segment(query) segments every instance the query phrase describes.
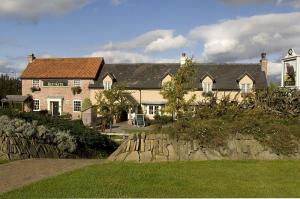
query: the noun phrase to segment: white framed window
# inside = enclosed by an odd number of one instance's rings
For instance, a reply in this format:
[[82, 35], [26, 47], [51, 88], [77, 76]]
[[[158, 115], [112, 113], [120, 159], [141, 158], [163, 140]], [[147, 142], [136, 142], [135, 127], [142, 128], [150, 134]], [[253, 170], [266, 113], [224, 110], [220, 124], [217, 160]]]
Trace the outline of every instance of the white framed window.
[[73, 85], [75, 87], [80, 87], [81, 85], [81, 81], [79, 80], [74, 80]]
[[154, 114], [156, 115], [160, 113], [160, 111], [159, 113], [160, 107], [156, 105], [154, 107]]
[[154, 106], [153, 105], [149, 105], [149, 115], [153, 115], [154, 113]]
[[252, 87], [251, 84], [241, 84], [241, 88], [240, 88], [242, 93], [247, 93], [251, 92]]
[[32, 87], [35, 88], [39, 88], [40, 86], [40, 81], [35, 79], [33, 80], [32, 81]]
[[110, 90], [112, 85], [113, 84], [109, 81], [104, 81], [103, 86], [104, 84], [104, 90]]
[[161, 106], [159, 105], [145, 105], [143, 106], [144, 114], [153, 115], [160, 114]]
[[73, 112], [80, 112], [81, 110], [81, 100], [74, 100], [73, 103]]
[[34, 99], [33, 102], [33, 111], [40, 111], [40, 100], [38, 99]]
[[203, 92], [208, 93], [208, 92], [212, 92], [212, 83], [202, 83], [203, 88]]

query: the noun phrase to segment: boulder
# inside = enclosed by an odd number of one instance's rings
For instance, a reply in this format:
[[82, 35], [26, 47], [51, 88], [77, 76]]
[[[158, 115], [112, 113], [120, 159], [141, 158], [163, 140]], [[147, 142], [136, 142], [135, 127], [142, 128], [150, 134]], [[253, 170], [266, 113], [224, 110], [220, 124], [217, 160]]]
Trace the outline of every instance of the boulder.
[[141, 152], [140, 155], [140, 162], [151, 162], [153, 159], [151, 151], [147, 151], [145, 152]]
[[206, 156], [200, 148], [199, 150], [198, 150], [194, 152], [189, 155], [189, 160], [207, 160], [207, 157]]
[[139, 162], [140, 160], [139, 152], [135, 151], [130, 152], [127, 156], [126, 155], [125, 161], [128, 161]]

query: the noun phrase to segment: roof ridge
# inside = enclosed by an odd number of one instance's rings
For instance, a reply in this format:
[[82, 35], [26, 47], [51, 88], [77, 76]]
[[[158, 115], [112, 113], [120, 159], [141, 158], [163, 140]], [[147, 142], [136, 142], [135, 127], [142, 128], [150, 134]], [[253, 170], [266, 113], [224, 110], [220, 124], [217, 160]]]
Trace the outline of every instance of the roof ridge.
[[37, 58], [34, 60], [53, 60], [58, 59], [56, 60], [67, 59], [103, 59], [103, 57], [53, 57], [53, 58], [51, 57], [49, 58]]

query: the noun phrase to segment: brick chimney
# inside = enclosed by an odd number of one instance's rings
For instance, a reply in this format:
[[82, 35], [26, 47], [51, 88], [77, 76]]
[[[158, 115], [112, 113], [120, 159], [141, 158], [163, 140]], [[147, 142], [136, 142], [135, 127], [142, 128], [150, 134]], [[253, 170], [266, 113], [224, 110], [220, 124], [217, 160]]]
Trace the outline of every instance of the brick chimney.
[[261, 58], [260, 62], [261, 66], [261, 70], [264, 71], [266, 76], [267, 76], [268, 72], [268, 61], [266, 57], [266, 53], [264, 52], [262, 53], [261, 54]]
[[27, 56], [28, 63], [31, 63], [37, 58], [33, 55], [35, 54], [31, 54]]
[[180, 64], [181, 66], [185, 65], [187, 58], [186, 53], [182, 53], [180, 60]]

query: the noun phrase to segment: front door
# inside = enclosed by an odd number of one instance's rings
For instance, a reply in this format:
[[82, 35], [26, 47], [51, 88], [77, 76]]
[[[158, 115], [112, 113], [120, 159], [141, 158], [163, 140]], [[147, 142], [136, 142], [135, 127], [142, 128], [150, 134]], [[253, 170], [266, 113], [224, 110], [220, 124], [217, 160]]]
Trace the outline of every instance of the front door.
[[58, 116], [60, 114], [59, 111], [59, 102], [51, 102], [52, 108], [52, 115], [54, 116]]

